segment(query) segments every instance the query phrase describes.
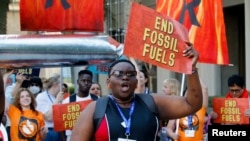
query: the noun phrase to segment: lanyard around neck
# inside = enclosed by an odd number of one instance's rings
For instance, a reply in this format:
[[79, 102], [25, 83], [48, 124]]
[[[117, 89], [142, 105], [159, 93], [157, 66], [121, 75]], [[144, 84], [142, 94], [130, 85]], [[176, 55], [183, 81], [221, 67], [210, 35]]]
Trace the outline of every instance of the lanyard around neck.
[[126, 126], [125, 125], [126, 130], [125, 135], [128, 137], [130, 134], [131, 121], [131, 117], [134, 111], [135, 105], [135, 96], [133, 99], [133, 103], [131, 105], [129, 113], [129, 119], [126, 119], [126, 118], [122, 112], [120, 108], [120, 107], [115, 100], [112, 95], [109, 95], [109, 96], [114, 102], [119, 112], [119, 113], [123, 120]]
[[49, 93], [47, 89], [46, 91], [47, 95], [52, 104], [54, 103], [52, 99], [50, 94]]
[[186, 118], [188, 118], [188, 128], [191, 129], [192, 127], [192, 115], [190, 115]]

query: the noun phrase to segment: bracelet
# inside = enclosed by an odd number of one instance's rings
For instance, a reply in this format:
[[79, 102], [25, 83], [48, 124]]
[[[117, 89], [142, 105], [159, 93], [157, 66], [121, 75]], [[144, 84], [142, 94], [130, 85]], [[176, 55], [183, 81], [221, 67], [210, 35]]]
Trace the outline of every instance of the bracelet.
[[192, 68], [192, 73], [191, 74], [197, 73], [198, 72], [198, 68], [194, 68], [193, 70]]

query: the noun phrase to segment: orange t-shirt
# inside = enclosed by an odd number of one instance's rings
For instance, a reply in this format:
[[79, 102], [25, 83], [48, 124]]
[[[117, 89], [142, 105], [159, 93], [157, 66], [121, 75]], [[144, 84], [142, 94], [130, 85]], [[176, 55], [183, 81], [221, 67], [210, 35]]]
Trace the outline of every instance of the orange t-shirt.
[[[179, 122], [179, 126], [178, 130], [179, 136], [178, 141], [203, 141], [203, 133], [204, 121], [205, 117], [206, 109], [207, 108], [203, 107], [193, 115], [191, 117], [193, 118], [187, 117], [181, 118]], [[189, 124], [190, 122], [188, 121], [192, 121], [191, 124], [190, 126]], [[190, 137], [187, 137], [188, 136]]]
[[11, 140], [14, 141], [26, 141], [30, 140], [41, 141], [40, 131], [41, 127], [44, 127], [45, 125], [43, 114], [40, 112], [39, 111], [37, 115], [31, 110], [25, 110], [22, 112], [16, 107], [12, 105], [11, 104], [8, 111], [8, 115], [10, 120], [11, 125], [10, 132]]

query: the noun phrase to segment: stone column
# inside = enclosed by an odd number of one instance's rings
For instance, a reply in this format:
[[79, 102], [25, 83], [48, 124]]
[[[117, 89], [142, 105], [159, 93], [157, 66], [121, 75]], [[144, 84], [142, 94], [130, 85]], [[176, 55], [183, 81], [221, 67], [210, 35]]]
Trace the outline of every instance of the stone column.
[[250, 55], [249, 57], [250, 49], [250, 39], [249, 41], [250, 35], [250, 26], [249, 28], [250, 22], [250, 1], [248, 0], [244, 0], [245, 12], [245, 58], [246, 56], [245, 60], [245, 64], [246, 68], [245, 66], [246, 71], [244, 72], [246, 72], [245, 77], [246, 75], [245, 81], [246, 79], [246, 87], [249, 91], [250, 89], [250, 65], [248, 60], [250, 60]]

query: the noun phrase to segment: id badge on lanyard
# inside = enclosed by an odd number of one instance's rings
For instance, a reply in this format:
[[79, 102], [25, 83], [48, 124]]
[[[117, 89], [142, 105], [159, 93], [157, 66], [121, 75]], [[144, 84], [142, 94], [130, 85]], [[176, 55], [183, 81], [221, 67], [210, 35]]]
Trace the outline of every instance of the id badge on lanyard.
[[194, 137], [195, 133], [195, 131], [193, 130], [188, 130], [190, 129], [186, 130], [185, 131], [185, 137]]
[[135, 140], [122, 138], [118, 138], [118, 141], [137, 141]]
[[186, 118], [188, 118], [188, 129], [185, 130], [185, 137], [194, 137], [195, 133], [195, 131], [196, 130], [192, 129], [192, 124], [193, 120], [192, 119], [192, 115], [190, 115]]

